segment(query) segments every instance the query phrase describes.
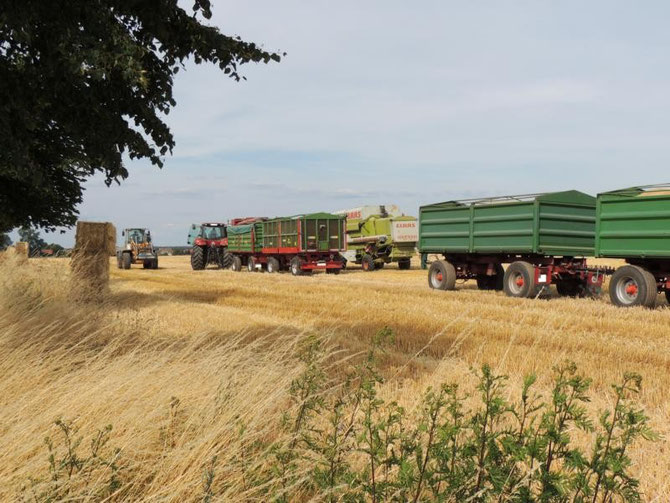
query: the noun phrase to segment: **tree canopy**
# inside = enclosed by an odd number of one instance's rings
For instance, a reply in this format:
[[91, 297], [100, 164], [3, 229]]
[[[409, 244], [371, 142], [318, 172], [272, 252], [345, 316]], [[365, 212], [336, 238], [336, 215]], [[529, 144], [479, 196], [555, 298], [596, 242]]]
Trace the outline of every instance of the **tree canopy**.
[[239, 67], [244, 63], [279, 61], [281, 56], [239, 38], [222, 34], [217, 28], [203, 23], [211, 17], [210, 0], [195, 0], [191, 14], [178, 6], [177, 0], [6, 0], [0, 10], [0, 233], [25, 224], [53, 230], [54, 226], [71, 226], [77, 219], [77, 206], [82, 200], [82, 183], [97, 172], [103, 173], [107, 184], [118, 183], [129, 175], [123, 159], [147, 159], [162, 168], [164, 156], [173, 150], [175, 141], [163, 118], [176, 104], [172, 94], [173, 79], [187, 59], [216, 64], [227, 76], [240, 80]]

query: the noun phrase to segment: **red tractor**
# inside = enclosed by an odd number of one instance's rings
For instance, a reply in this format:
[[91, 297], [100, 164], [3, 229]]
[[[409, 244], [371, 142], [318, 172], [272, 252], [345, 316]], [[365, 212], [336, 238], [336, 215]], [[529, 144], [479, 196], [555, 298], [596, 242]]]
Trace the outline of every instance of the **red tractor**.
[[191, 255], [191, 265], [193, 270], [204, 270], [209, 264], [213, 264], [220, 268], [228, 268], [232, 263], [232, 256], [227, 252], [228, 242], [225, 223], [203, 223], [201, 224], [192, 224], [188, 238], [188, 244], [192, 246]]

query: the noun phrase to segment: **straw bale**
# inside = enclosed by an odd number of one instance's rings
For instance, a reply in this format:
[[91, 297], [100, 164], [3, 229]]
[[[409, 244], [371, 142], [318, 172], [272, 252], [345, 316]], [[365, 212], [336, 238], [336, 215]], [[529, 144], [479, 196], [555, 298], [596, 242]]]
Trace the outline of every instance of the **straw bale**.
[[71, 265], [73, 282], [72, 286], [74, 296], [86, 300], [98, 300], [107, 292], [109, 279], [109, 256], [115, 252], [116, 236], [116, 231], [113, 224], [104, 222], [81, 222], [77, 223], [75, 247], [72, 254]]
[[14, 245], [14, 251], [17, 256], [23, 259], [27, 259], [29, 256], [29, 243], [27, 242], [16, 242]]

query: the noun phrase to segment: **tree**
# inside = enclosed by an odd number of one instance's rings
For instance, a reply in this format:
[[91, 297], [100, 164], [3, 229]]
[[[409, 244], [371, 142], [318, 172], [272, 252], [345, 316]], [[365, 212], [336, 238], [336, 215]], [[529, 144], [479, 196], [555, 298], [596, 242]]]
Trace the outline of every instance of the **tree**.
[[202, 23], [200, 18], [211, 19], [210, 0], [194, 0], [192, 15], [179, 7], [177, 0], [50, 0], [6, 0], [0, 10], [0, 233], [24, 224], [53, 230], [54, 226], [70, 226], [76, 221], [78, 204], [82, 201], [82, 183], [97, 172], [104, 174], [108, 186], [129, 177], [122, 158], [149, 159], [152, 164], [162, 168], [164, 156], [174, 148], [175, 141], [163, 118], [176, 104], [172, 94], [173, 78], [187, 59], [216, 64], [230, 77], [240, 81], [239, 66], [245, 63], [279, 61], [280, 55], [266, 51], [254, 44], [220, 33], [217, 28]]
[[5, 249], [12, 244], [11, 238], [7, 234], [3, 233], [0, 233], [0, 250], [4, 250]]
[[29, 246], [29, 251], [30, 255], [38, 255], [42, 249], [47, 246], [45, 241], [41, 237], [39, 233], [36, 229], [28, 227], [21, 227], [18, 232], [20, 241], [28, 242]]

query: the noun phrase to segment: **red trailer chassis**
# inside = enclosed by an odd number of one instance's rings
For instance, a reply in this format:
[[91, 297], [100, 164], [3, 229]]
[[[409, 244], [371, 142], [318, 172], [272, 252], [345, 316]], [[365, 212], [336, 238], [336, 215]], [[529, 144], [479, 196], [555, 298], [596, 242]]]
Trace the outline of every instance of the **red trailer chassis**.
[[[555, 284], [559, 294], [566, 296], [600, 295], [605, 277], [613, 273], [614, 269], [607, 267], [588, 267], [585, 258], [564, 257], [524, 254], [493, 254], [489, 255], [467, 254], [445, 254], [444, 259], [430, 263], [428, 282], [432, 288], [447, 290], [454, 289], [456, 280], [476, 280], [479, 288], [486, 290], [504, 290], [507, 295], [515, 297], [535, 297]], [[505, 271], [502, 264], [510, 264]]]

